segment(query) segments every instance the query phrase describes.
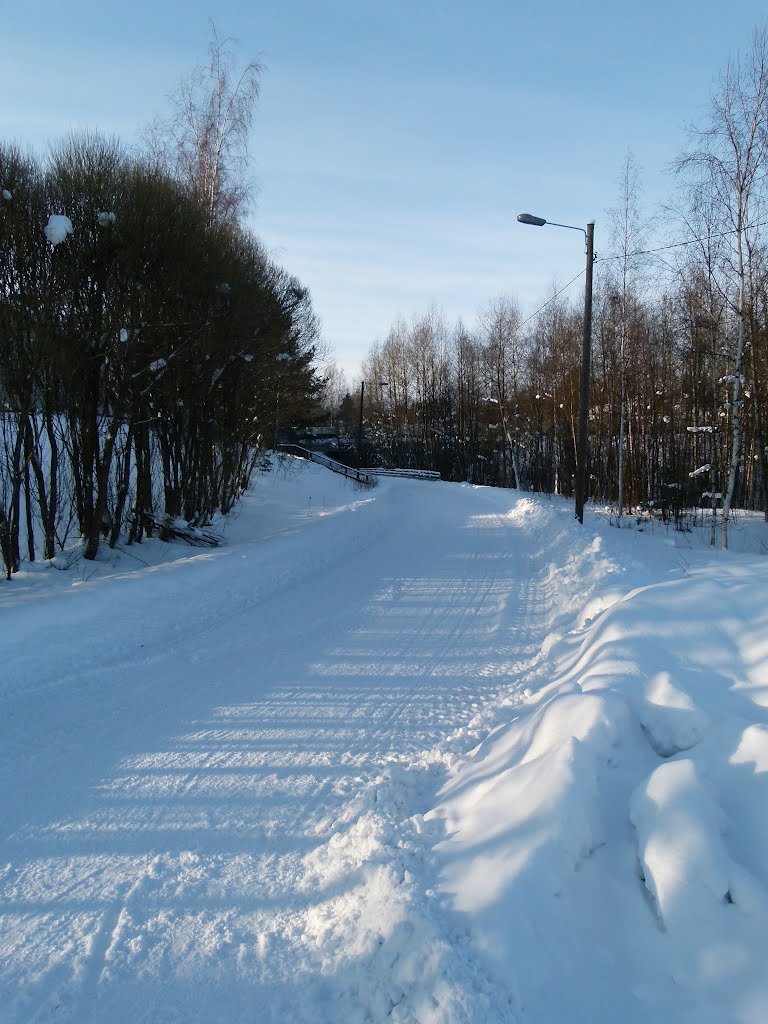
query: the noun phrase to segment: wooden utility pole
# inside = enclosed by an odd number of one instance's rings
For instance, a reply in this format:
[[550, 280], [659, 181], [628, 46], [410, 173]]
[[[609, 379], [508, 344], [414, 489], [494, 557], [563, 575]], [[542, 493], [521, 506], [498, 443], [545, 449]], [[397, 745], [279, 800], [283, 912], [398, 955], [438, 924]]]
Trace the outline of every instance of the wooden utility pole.
[[575, 506], [575, 518], [583, 525], [584, 505], [586, 500], [588, 485], [588, 435], [592, 317], [593, 269], [594, 257], [594, 222], [588, 222], [586, 230], [586, 271], [580, 394], [580, 399]]

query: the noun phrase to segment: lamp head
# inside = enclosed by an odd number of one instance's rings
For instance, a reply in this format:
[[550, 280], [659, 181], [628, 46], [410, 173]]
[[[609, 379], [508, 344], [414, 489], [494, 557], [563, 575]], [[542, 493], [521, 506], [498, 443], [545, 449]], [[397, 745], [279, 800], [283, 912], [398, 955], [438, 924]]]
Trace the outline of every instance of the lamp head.
[[544, 219], [527, 213], [522, 213], [517, 215], [517, 221], [521, 223], [536, 226], [543, 226], [548, 222]]

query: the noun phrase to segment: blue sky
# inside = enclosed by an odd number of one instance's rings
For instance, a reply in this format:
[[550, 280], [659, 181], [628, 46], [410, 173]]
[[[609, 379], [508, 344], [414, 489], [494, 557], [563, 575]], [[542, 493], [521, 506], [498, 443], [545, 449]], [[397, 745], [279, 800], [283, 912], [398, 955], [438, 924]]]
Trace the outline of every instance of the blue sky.
[[237, 37], [242, 58], [258, 57], [266, 67], [252, 145], [259, 196], [252, 224], [278, 261], [310, 288], [329, 345], [351, 378], [374, 340], [384, 336], [395, 317], [424, 312], [432, 304], [471, 323], [481, 305], [502, 292], [517, 297], [525, 314], [535, 311], [556, 281], [563, 285], [583, 266], [583, 245], [577, 233], [522, 227], [514, 219], [521, 210], [577, 226], [595, 219], [597, 252], [609, 253], [607, 209], [616, 202], [618, 176], [629, 147], [642, 167], [648, 211], [668, 197], [674, 183], [665, 169], [685, 144], [685, 124], [701, 118], [716, 77], [730, 56], [748, 47], [753, 28], [766, 13], [762, 3], [743, 0], [727, 13], [721, 0], [572, 4], [558, 0], [542, 5], [504, 0], [387, 0], [284, 0], [206, 3], [33, 0], [25, 5], [0, 3], [0, 136], [44, 150], [46, 143], [75, 128], [97, 127], [133, 142], [140, 126], [167, 109], [167, 97], [183, 74], [206, 56], [208, 17], [213, 16], [220, 35]]

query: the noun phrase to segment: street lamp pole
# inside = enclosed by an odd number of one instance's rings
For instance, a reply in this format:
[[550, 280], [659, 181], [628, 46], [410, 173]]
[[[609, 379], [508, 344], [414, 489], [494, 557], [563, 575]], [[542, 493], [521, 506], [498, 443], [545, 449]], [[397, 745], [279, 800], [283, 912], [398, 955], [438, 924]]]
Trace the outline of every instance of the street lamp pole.
[[588, 487], [588, 438], [592, 311], [594, 248], [594, 221], [587, 222], [586, 229], [554, 222], [529, 214], [519, 214], [516, 219], [521, 223], [536, 226], [547, 225], [581, 231], [585, 235], [586, 251], [586, 269], [580, 390], [579, 425], [577, 443], [577, 469], [575, 485], [575, 518], [583, 525], [584, 508]]
[[581, 373], [578, 448], [578, 460], [575, 502], [575, 518], [583, 525], [584, 509], [588, 488], [588, 433], [592, 314], [593, 267], [594, 259], [594, 222], [588, 222], [586, 229], [586, 268]]

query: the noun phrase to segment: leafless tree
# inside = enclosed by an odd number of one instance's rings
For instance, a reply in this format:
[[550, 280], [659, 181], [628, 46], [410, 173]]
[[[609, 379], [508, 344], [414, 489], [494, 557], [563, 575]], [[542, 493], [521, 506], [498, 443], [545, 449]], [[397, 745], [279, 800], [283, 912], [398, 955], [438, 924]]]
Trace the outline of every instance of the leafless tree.
[[694, 147], [679, 160], [679, 170], [688, 175], [694, 190], [704, 189], [715, 198], [724, 229], [730, 231], [733, 239], [728, 264], [735, 278], [735, 297], [736, 337], [731, 344], [731, 367], [721, 382], [730, 388], [726, 405], [731, 420], [731, 442], [727, 484], [724, 492], [720, 539], [721, 547], [727, 547], [728, 518], [733, 501], [742, 457], [742, 418], [745, 349], [750, 306], [754, 297], [749, 290], [754, 278], [753, 255], [757, 247], [763, 191], [761, 187], [768, 165], [768, 137], [765, 130], [768, 117], [768, 27], [764, 24], [754, 32], [751, 47], [745, 57], [729, 61], [720, 79], [718, 91], [712, 96], [707, 122], [704, 127], [691, 132]]
[[645, 228], [640, 212], [641, 186], [641, 169], [632, 153], [628, 150], [618, 182], [619, 190], [618, 205], [609, 212], [613, 246], [618, 255], [617, 266], [615, 273], [619, 303], [619, 328], [618, 351], [620, 399], [618, 449], [618, 519], [620, 523], [624, 510], [625, 439], [627, 412], [627, 378], [628, 328], [630, 317], [629, 305], [633, 297], [633, 278], [637, 277], [641, 258], [638, 254], [643, 248]]
[[481, 312], [479, 317], [488, 377], [489, 394], [487, 398], [497, 408], [514, 477], [515, 487], [521, 490], [528, 490], [521, 466], [520, 452], [522, 447], [520, 432], [520, 397], [521, 379], [524, 360], [520, 330], [521, 317], [516, 303], [507, 296], [500, 296], [490, 302]]
[[145, 142], [156, 160], [179, 177], [201, 201], [211, 224], [232, 224], [241, 220], [255, 190], [249, 174], [250, 164], [249, 146], [263, 66], [254, 59], [241, 66], [236, 58], [235, 39], [219, 37], [215, 24], [211, 21], [207, 63], [196, 66], [171, 95], [172, 111], [169, 117], [155, 120], [145, 132]]

